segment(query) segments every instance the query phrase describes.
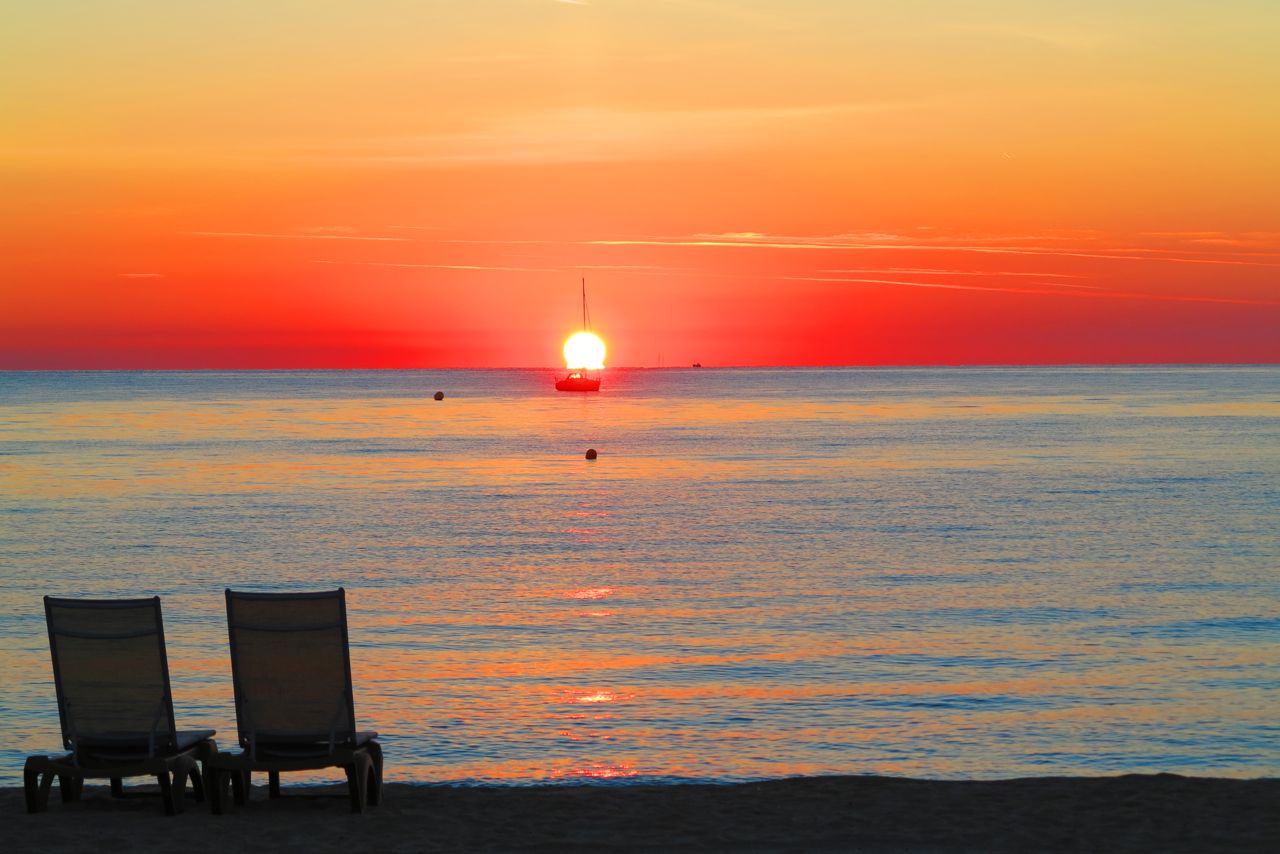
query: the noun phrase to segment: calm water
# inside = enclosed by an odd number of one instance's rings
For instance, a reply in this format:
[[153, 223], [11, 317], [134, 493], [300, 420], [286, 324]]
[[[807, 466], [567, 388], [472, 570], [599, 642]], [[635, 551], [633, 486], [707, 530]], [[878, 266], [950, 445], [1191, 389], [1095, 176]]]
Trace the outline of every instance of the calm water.
[[597, 779], [733, 779], [830, 772], [965, 777], [1167, 771], [1228, 776], [1280, 775], [1280, 368], [612, 371], [601, 395], [556, 395], [545, 371], [0, 374], [0, 783], [16, 784], [23, 754], [55, 750], [58, 739], [41, 595], [162, 595], [180, 726], [215, 726], [227, 745], [235, 733], [221, 590], [348, 588], [358, 717], [383, 733], [393, 779], [496, 782]]

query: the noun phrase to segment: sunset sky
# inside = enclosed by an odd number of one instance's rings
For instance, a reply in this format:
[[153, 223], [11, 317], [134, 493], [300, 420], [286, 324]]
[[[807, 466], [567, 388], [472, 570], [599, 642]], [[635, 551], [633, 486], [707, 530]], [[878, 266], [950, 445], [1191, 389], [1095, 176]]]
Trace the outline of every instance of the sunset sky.
[[609, 365], [1280, 362], [1280, 2], [1219, 2], [743, 0], [248, 1], [11, 3], [0, 31], [0, 368], [139, 368], [553, 366], [579, 321], [578, 278], [586, 277], [595, 328], [609, 345]]

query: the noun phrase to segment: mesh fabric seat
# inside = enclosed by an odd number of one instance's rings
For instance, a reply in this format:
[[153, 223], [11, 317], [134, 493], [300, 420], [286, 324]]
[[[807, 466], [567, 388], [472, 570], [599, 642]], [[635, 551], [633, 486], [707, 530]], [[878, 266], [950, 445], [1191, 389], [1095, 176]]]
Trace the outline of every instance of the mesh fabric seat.
[[53, 780], [57, 777], [64, 802], [78, 799], [85, 778], [109, 778], [115, 795], [123, 793], [123, 777], [156, 776], [168, 815], [181, 809], [181, 796], [188, 777], [198, 799], [203, 797], [202, 781], [196, 765], [216, 752], [212, 730], [177, 731], [175, 724], [159, 598], [116, 600], [87, 600], [44, 597], [45, 609], [63, 743], [71, 752], [63, 757], [33, 756], [27, 759], [23, 780], [29, 812], [45, 810]]
[[381, 788], [382, 754], [374, 732], [356, 730], [344, 589], [314, 593], [254, 593], [226, 590], [226, 599], [240, 754], [220, 754], [213, 765], [219, 770], [211, 802], [216, 813], [221, 811], [226, 783], [232, 784], [237, 804], [247, 799], [252, 771], [268, 771], [270, 796], [279, 796], [279, 774], [284, 771], [340, 767], [346, 769], [353, 811], [378, 802]]

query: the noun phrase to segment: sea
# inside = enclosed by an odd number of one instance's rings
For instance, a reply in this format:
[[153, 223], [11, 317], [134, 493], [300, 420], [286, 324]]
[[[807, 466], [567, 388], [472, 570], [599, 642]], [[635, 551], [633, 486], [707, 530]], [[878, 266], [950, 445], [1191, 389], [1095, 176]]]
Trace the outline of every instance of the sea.
[[0, 377], [0, 785], [18, 785], [23, 756], [61, 747], [41, 596], [161, 597], [179, 728], [216, 728], [222, 746], [236, 744], [223, 590], [347, 590], [357, 719], [382, 734], [389, 780], [466, 785], [754, 780], [798, 775], [877, 774], [956, 779], [1167, 772], [1241, 778], [1280, 775], [1280, 366], [606, 370], [599, 394], [555, 393], [552, 370], [2, 372]]

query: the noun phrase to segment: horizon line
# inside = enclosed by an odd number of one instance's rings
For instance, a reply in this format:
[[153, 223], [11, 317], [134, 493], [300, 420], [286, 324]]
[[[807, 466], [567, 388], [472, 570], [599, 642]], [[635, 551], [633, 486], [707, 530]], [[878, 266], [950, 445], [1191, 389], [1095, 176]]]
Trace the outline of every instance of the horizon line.
[[[1123, 362], [1011, 362], [938, 363], [758, 364], [694, 365], [630, 365], [607, 367], [602, 371], [783, 370], [858, 369], [873, 370], [914, 369], [1036, 368], [1071, 368], [1076, 367], [1099, 368], [1222, 367], [1280, 367], [1280, 359], [1274, 361], [1252, 362], [1183, 362], [1177, 361]], [[95, 367], [33, 368], [0, 367], [0, 373], [190, 373], [392, 371], [491, 371], [556, 372], [568, 369], [558, 366], [326, 366], [265, 367]]]

